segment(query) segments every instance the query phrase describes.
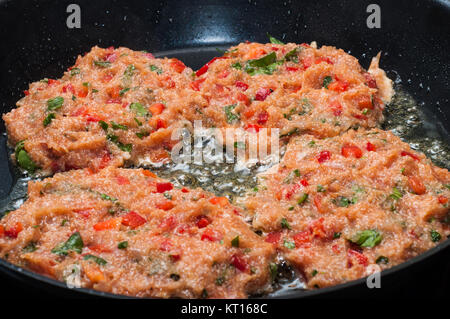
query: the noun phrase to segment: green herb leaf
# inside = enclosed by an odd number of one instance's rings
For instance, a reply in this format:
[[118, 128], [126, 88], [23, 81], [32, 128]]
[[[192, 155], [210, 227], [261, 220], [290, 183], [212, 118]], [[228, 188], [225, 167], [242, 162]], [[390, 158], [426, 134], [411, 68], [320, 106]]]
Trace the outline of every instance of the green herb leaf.
[[380, 263], [384, 264], [388, 264], [389, 262], [389, 258], [384, 256], [380, 256], [376, 259], [375, 263], [376, 261], [376, 264], [380, 264]]
[[314, 277], [318, 274], [318, 272], [315, 268], [311, 273], [311, 276]]
[[113, 201], [111, 202], [116, 202], [117, 200], [117, 199], [110, 196], [106, 194], [102, 193], [99, 194], [102, 199], [104, 200]]
[[131, 65], [128, 65], [124, 72], [123, 76], [127, 78], [131, 78], [134, 75], [135, 67], [133, 64], [129, 64]]
[[219, 276], [221, 277], [216, 278], [215, 284], [218, 286], [222, 286], [223, 284], [226, 280], [227, 279], [223, 276]]
[[72, 68], [70, 71], [70, 75], [73, 76], [75, 75], [80, 74], [81, 70], [78, 68]]
[[103, 68], [107, 68], [111, 66], [111, 62], [107, 61], [96, 60], [98, 61], [94, 61], [94, 63], [95, 65], [100, 67]]
[[284, 56], [284, 60], [288, 61], [292, 61], [293, 62], [298, 63], [297, 48], [294, 48], [294, 49], [290, 51]]
[[37, 243], [32, 241], [28, 243], [29, 244], [25, 246], [22, 250], [22, 252], [26, 253], [30, 253], [36, 251], [37, 249], [36, 244]]
[[333, 235], [333, 239], [339, 239], [341, 236], [341, 232], [335, 232]]
[[275, 52], [271, 52], [271, 53], [264, 56], [258, 59], [249, 60], [247, 63], [249, 66], [257, 68], [260, 67], [267, 67], [267, 66], [276, 62], [276, 56]]
[[394, 187], [391, 194], [390, 195], [391, 198], [395, 200], [398, 200], [402, 198], [403, 196], [402, 192], [398, 189], [395, 187]]
[[378, 231], [374, 230], [364, 230], [356, 233], [350, 241], [362, 247], [367, 247], [371, 248], [381, 243], [383, 237], [382, 236]]
[[322, 86], [326, 88], [327, 89], [328, 89], [328, 85], [332, 82], [332, 77], [330, 76], [326, 76], [323, 80], [323, 82]]
[[246, 147], [245, 143], [243, 142], [235, 142], [234, 145], [235, 148], [241, 149], [245, 149]]
[[284, 229], [288, 229], [290, 230], [291, 228], [289, 223], [286, 218], [282, 218], [281, 221], [281, 227]]
[[267, 34], [268, 38], [269, 36], [270, 43], [276, 44], [280, 44], [283, 45], [285, 44], [281, 41], [273, 37], [268, 33]]
[[282, 138], [290, 136], [297, 133], [299, 131], [298, 128], [295, 128], [293, 129], [287, 133], [283, 134], [280, 135], [280, 138]]
[[350, 199], [343, 196], [338, 196], [337, 198], [333, 199], [333, 203], [339, 207], [347, 207], [351, 204], [355, 204], [357, 200], [354, 198]]
[[35, 164], [26, 151], [23, 148], [16, 152], [16, 159], [19, 166], [24, 169], [32, 173], [38, 168], [38, 165]]
[[137, 132], [135, 133], [138, 138], [143, 139], [143, 138], [148, 136], [151, 134], [147, 131], [139, 131], [141, 132]]
[[235, 62], [237, 63], [234, 63], [230, 66], [233, 68], [240, 70], [242, 70], [242, 66], [240, 62]]
[[239, 236], [234, 237], [231, 241], [231, 246], [234, 247], [238, 248], [239, 246]]
[[51, 252], [58, 255], [67, 256], [70, 251], [73, 251], [80, 254], [81, 253], [84, 246], [81, 236], [79, 232], [76, 232], [70, 236], [68, 240], [64, 243], [61, 243], [54, 248]]
[[149, 66], [151, 71], [158, 73], [156, 74], [161, 74], [163, 73], [163, 69], [154, 65], [151, 65]]
[[126, 249], [128, 246], [128, 241], [124, 241], [122, 242], [121, 242], [118, 244], [118, 248], [121, 249]]
[[91, 254], [88, 254], [83, 257], [84, 260], [92, 260], [98, 264], [101, 265], [106, 265], [107, 263], [107, 261], [102, 258], [99, 257]]
[[132, 144], [124, 144], [120, 142], [117, 142], [116, 144], [119, 149], [125, 152], [131, 153], [132, 151]]
[[272, 261], [269, 265], [270, 276], [272, 281], [273, 281], [277, 278], [278, 274], [278, 265], [276, 263], [272, 263]]
[[297, 201], [298, 204], [300, 205], [306, 202], [308, 198], [309, 195], [307, 193], [303, 193], [299, 199]]
[[295, 249], [295, 244], [294, 242], [290, 242], [286, 240], [284, 240], [284, 245], [283, 243], [284, 247], [285, 247], [289, 249]]
[[131, 89], [127, 87], [127, 88], [122, 89], [119, 91], [119, 95], [122, 96]]
[[439, 242], [441, 239], [441, 234], [435, 230], [431, 230], [430, 233], [431, 238], [432, 242]]
[[140, 120], [135, 117], [134, 119], [135, 121], [138, 125], [138, 126], [142, 126], [144, 124], [140, 121], [138, 121]]
[[48, 114], [46, 118], [43, 121], [43, 126], [46, 127], [50, 124], [55, 117], [55, 113], [51, 113], [49, 114]]
[[105, 121], [101, 120], [98, 122], [101, 128], [106, 132], [109, 126], [108, 125]]
[[137, 103], [133, 103], [129, 106], [132, 111], [136, 113], [136, 115], [141, 116], [145, 116], [149, 115], [149, 113], [147, 109], [140, 103], [136, 102]]
[[128, 127], [125, 125], [119, 124], [113, 121], [111, 121], [111, 127], [114, 129], [128, 130]]
[[50, 112], [51, 111], [55, 110], [60, 109], [64, 102], [64, 98], [60, 96], [47, 100], [47, 108]]
[[238, 114], [233, 113], [232, 111], [237, 105], [238, 104], [233, 104], [224, 107], [224, 111], [226, 116], [226, 119], [227, 123], [232, 124], [233, 122], [241, 120], [240, 119], [240, 115]]
[[249, 74], [253, 76], [253, 75], [258, 74], [268, 74], [268, 75], [272, 74], [276, 70], [279, 65], [283, 64], [283, 61], [276, 61], [276, 56], [275, 52], [273, 52], [259, 59], [249, 60], [246, 64], [244, 70]]

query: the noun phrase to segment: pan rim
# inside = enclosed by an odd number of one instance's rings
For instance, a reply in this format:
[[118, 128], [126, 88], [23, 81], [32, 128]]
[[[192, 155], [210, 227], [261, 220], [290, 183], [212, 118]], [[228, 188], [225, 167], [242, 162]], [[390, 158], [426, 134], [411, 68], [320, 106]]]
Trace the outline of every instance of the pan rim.
[[[146, 299], [165, 300], [168, 298], [148, 297], [140, 297], [130, 296], [101, 291], [90, 288], [70, 288], [63, 282], [26, 269], [13, 264], [5, 260], [0, 258], [0, 271], [7, 276], [12, 277], [5, 269], [14, 272], [15, 275], [24, 276], [30, 279], [63, 289], [69, 289], [85, 295], [86, 296], [100, 297], [112, 299]], [[312, 297], [320, 297], [320, 295], [324, 295], [360, 285], [366, 281], [367, 276], [361, 278], [343, 283], [333, 286], [311, 290], [302, 290], [294, 289], [275, 296], [264, 295], [259, 297], [251, 297], [247, 299], [252, 300], [265, 299], [296, 299]], [[431, 257], [450, 248], [450, 238], [421, 254], [406, 261], [381, 272], [381, 277], [389, 276], [413, 265], [418, 264]], [[40, 287], [37, 289], [44, 289]]]

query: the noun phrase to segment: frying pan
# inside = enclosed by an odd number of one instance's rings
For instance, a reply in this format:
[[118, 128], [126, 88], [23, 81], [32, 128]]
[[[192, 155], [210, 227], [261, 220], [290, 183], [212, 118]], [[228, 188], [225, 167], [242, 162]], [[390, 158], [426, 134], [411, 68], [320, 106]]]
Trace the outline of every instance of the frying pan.
[[[58, 78], [75, 60], [77, 55], [89, 51], [92, 46], [125, 46], [135, 50], [146, 50], [158, 56], [178, 57], [195, 70], [218, 53], [215, 48], [223, 49], [243, 41], [267, 42], [266, 31], [285, 42], [304, 42], [317, 41], [319, 45], [325, 44], [340, 47], [360, 59], [360, 64], [367, 68], [371, 57], [383, 50], [382, 65], [392, 79], [402, 79], [403, 86], [420, 104], [425, 115], [443, 139], [449, 141], [450, 124], [449, 91], [450, 79], [448, 57], [450, 49], [450, 3], [446, 1], [414, 1], [408, 0], [386, 1], [379, 0], [361, 1], [342, 0], [338, 1], [294, 0], [278, 1], [269, 0], [203, 1], [109, 1], [63, 0], [56, 1], [0, 0], [0, 113], [8, 112], [22, 96], [29, 83], [45, 77]], [[403, 285], [418, 278], [426, 278], [434, 269], [448, 270], [450, 239], [421, 255], [382, 273], [382, 289], [369, 290], [362, 279], [333, 287], [311, 291], [292, 290], [275, 295], [282, 298], [293, 298], [313, 296], [343, 296], [382, 293]], [[11, 281], [40, 287], [58, 294], [97, 297], [119, 297], [109, 294], [87, 289], [67, 289], [65, 284], [22, 269], [0, 259], [0, 273]], [[8, 159], [5, 133], [0, 138], [0, 199], [6, 199], [20, 174]], [[81, 29], [66, 27], [67, 7], [72, 2], [81, 7]], [[381, 28], [368, 29], [366, 21], [368, 17], [367, 6], [375, 1], [381, 9]], [[0, 123], [0, 131], [5, 132], [4, 122]]]

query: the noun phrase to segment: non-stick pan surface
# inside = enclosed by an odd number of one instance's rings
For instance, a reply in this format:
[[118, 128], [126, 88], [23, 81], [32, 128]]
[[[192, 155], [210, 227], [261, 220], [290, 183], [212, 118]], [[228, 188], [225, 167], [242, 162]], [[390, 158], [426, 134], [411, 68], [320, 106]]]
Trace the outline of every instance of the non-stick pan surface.
[[[77, 55], [88, 51], [93, 46], [125, 46], [135, 50], [146, 50], [158, 56], [176, 56], [195, 70], [212, 57], [219, 54], [216, 49], [247, 41], [267, 42], [266, 31], [286, 42], [316, 42], [342, 48], [358, 58], [363, 66], [367, 68], [371, 57], [383, 50], [382, 65], [392, 79], [401, 79], [403, 87], [419, 102], [429, 121], [433, 123], [441, 137], [449, 142], [450, 122], [449, 94], [450, 74], [448, 55], [450, 48], [450, 3], [446, 1], [415, 1], [407, 0], [387, 1], [327, 1], [307, 0], [275, 1], [271, 0], [213, 1], [110, 1], [62, 0], [56, 1], [0, 0], [0, 113], [8, 112], [22, 96], [29, 83], [45, 77], [58, 78], [75, 60]], [[428, 275], [430, 269], [449, 269], [450, 239], [435, 248], [398, 266], [383, 272], [382, 281], [386, 287], [395, 287]], [[52, 290], [59, 294], [93, 296], [113, 296], [88, 289], [68, 290], [64, 284], [24, 270], [0, 259], [0, 271], [10, 278]], [[8, 159], [5, 134], [0, 137], [0, 200], [7, 198], [19, 175]], [[356, 294], [369, 290], [362, 279], [342, 285], [313, 291], [288, 291], [279, 297], [326, 296], [344, 296], [351, 290]], [[72, 3], [78, 4], [81, 9], [81, 28], [67, 28], [67, 6]], [[368, 5], [376, 2], [381, 10], [381, 28], [367, 28]], [[4, 125], [1, 121], [0, 130], [5, 133]]]

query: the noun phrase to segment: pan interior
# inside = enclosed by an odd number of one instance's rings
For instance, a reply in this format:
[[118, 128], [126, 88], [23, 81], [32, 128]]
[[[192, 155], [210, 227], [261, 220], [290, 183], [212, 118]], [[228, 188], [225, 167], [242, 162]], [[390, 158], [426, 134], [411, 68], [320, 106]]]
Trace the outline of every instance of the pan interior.
[[[423, 104], [417, 102], [407, 91], [404, 86], [404, 81], [395, 70], [387, 70], [389, 77], [394, 80], [396, 93], [391, 103], [385, 109], [385, 119], [382, 128], [393, 132], [411, 145], [413, 149], [424, 152], [436, 165], [450, 169], [450, 154], [449, 133], [442, 127], [434, 114], [426, 109]], [[190, 187], [201, 187], [220, 196], [227, 196], [233, 201], [255, 187], [257, 182], [256, 174], [265, 171], [271, 165], [257, 166], [244, 170], [237, 170], [234, 164], [219, 163], [197, 165], [193, 164], [171, 164], [160, 166], [148, 167], [161, 177], [169, 179], [176, 185]], [[0, 201], [0, 212], [5, 212], [19, 208], [26, 199], [27, 183], [32, 179], [20, 172], [10, 160], [12, 149], [7, 146], [7, 139], [4, 133], [0, 141], [1, 145], [7, 152], [0, 153], [0, 155], [5, 157], [3, 162], [8, 164], [10, 168], [7, 180], [11, 182], [11, 189]], [[154, 53], [155, 57], [175, 57], [183, 61], [189, 66], [197, 68], [215, 56], [220, 56], [228, 46], [173, 50]], [[304, 289], [304, 281], [289, 265], [280, 258], [281, 274], [274, 287], [274, 291], [267, 295], [270, 297], [280, 297]]]

